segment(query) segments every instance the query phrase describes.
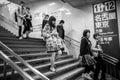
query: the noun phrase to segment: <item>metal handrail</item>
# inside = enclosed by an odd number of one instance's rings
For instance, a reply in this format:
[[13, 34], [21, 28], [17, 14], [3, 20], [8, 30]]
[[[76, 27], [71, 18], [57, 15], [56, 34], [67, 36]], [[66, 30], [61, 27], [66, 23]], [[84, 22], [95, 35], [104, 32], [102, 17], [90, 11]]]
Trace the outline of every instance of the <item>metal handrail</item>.
[[67, 41], [76, 46], [79, 48], [80, 46], [77, 45], [68, 40], [64, 40]]
[[[71, 39], [69, 40], [65, 39], [65, 41], [67, 41], [72, 44], [79, 48], [80, 48], [80, 42], [69, 37], [65, 35], [66, 38]], [[79, 44], [79, 45], [74, 44], [73, 41]]]
[[80, 42], [74, 39], [70, 38], [70, 37], [65, 35], [65, 37], [66, 37], [80, 44]]
[[49, 78], [48, 78], [40, 72], [34, 68], [29, 64], [26, 62], [19, 56], [12, 50], [3, 43], [0, 41], [0, 46], [1, 46], [12, 55], [26, 66], [35, 74], [41, 78], [43, 80], [49, 80]]
[[[103, 55], [105, 59], [103, 59], [110, 63], [114, 65], [116, 65], [116, 64], [119, 60], [115, 58], [104, 53], [103, 54]], [[73, 43], [72, 42], [73, 41], [77, 43], [80, 44], [80, 42], [71, 38], [67, 36], [64, 36], [70, 39], [70, 42], [69, 40], [65, 40], [71, 43], [77, 47], [79, 47], [79, 48], [81, 47]], [[71, 41], [71, 40], [72, 40], [72, 41]]]
[[1, 59], [2, 59], [7, 63], [13, 68], [26, 80], [34, 80], [31, 76], [24, 71], [17, 65], [6, 55], [1, 51], [0, 50], [0, 55]]
[[115, 58], [104, 53], [103, 55], [106, 61], [113, 64], [113, 65], [117, 65], [116, 64], [119, 60]]

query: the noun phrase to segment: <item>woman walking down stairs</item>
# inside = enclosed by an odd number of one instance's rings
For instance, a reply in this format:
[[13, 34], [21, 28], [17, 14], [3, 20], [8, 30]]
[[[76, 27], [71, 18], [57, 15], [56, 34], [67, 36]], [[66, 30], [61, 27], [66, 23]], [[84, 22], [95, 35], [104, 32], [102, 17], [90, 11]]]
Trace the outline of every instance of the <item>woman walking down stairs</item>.
[[[75, 80], [83, 72], [84, 68], [80, 66], [79, 65], [79, 61], [75, 59], [74, 59], [72, 55], [67, 55], [63, 53], [64, 54], [60, 56], [60, 58], [55, 61], [56, 71], [57, 72], [51, 72], [53, 71], [49, 70], [51, 63], [50, 65], [50, 60], [51, 54], [47, 53], [45, 53], [46, 51], [45, 42], [41, 39], [34, 39], [32, 38], [19, 40], [17, 37], [2, 27], [0, 25], [0, 41], [5, 44], [5, 45], [11, 49], [26, 62], [30, 64], [32, 67], [36, 69], [51, 80]], [[30, 69], [25, 66], [19, 61], [16, 59], [11, 55], [4, 49], [0, 46], [0, 50], [5, 54], [16, 64], [24, 71], [27, 73], [36, 80], [42, 80], [39, 77], [34, 75], [30, 70]], [[10, 64], [7, 64], [6, 67], [6, 80], [23, 80], [23, 79], [20, 74], [8, 65]], [[4, 80], [4, 70], [3, 72], [4, 66], [4, 61], [1, 57], [0, 59], [0, 80]], [[12, 72], [14, 72], [14, 75], [12, 75]]]

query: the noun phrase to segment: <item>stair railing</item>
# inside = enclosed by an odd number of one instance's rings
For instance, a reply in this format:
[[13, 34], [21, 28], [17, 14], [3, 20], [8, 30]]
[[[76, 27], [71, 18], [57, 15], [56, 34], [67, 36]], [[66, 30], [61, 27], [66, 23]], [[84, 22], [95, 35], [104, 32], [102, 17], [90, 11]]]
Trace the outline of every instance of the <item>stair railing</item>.
[[[119, 61], [118, 59], [115, 58], [104, 53], [103, 53], [103, 55], [106, 61], [109, 61], [109, 63], [113, 64], [113, 65], [116, 65], [117, 62]], [[80, 42], [71, 38], [69, 36], [65, 36], [65, 40], [68, 41], [71, 44], [75, 45], [77, 47], [80, 49]], [[110, 61], [109, 60], [110, 60]]]
[[6, 63], [7, 63], [15, 70], [25, 79], [23, 80], [34, 80], [31, 76], [24, 71], [17, 65], [6, 55], [1, 51], [0, 52], [0, 58], [4, 60], [4, 80], [6, 80], [6, 66], [7, 68]]
[[5, 45], [5, 44], [0, 41], [0, 46], [6, 50], [7, 51], [13, 56], [26, 66], [35, 74], [41, 78], [43, 80], [49, 80], [49, 78], [48, 78], [39, 71], [26, 62], [19, 56], [11, 49]]
[[71, 44], [72, 44], [77, 47], [80, 48], [80, 42], [76, 40], [69, 37], [70, 36], [65, 36], [65, 40]]

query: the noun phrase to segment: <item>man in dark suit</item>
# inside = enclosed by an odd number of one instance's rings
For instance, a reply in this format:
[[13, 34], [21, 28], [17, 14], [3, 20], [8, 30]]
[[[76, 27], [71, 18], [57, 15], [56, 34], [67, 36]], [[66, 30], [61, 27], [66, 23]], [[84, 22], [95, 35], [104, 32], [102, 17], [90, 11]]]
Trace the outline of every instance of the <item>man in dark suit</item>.
[[65, 32], [63, 27], [64, 23], [64, 20], [61, 20], [59, 24], [57, 26], [57, 31], [59, 35], [60, 38], [64, 40]]

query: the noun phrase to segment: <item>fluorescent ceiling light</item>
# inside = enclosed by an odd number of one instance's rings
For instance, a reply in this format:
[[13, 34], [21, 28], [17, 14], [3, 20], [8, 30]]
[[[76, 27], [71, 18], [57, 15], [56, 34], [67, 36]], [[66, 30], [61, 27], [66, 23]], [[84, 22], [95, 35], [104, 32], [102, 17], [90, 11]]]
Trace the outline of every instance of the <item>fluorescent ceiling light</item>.
[[53, 3], [48, 4], [51, 6], [57, 4], [53, 2]]
[[68, 13], [64, 13], [67, 15], [73, 14], [70, 12], [66, 12]]
[[63, 7], [58, 10], [62, 11], [67, 10]]
[[70, 10], [64, 7], [63, 7], [58, 10], [63, 11], [71, 12], [70, 11]]

